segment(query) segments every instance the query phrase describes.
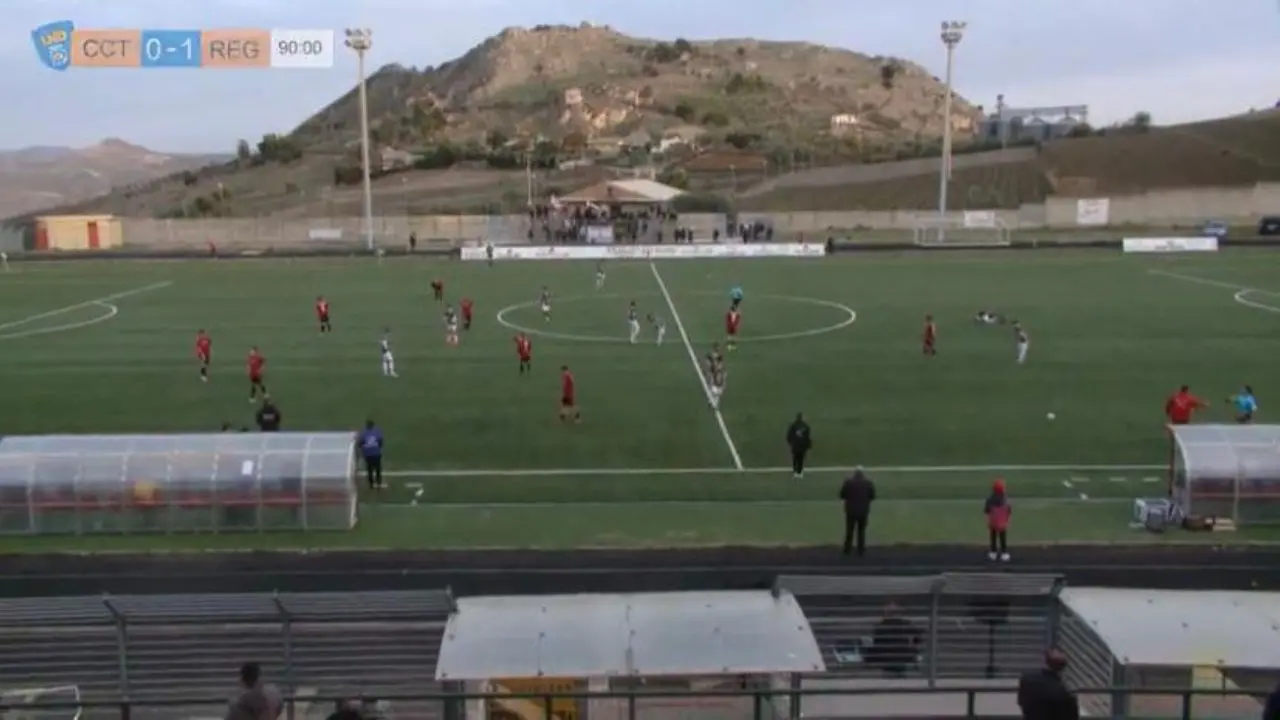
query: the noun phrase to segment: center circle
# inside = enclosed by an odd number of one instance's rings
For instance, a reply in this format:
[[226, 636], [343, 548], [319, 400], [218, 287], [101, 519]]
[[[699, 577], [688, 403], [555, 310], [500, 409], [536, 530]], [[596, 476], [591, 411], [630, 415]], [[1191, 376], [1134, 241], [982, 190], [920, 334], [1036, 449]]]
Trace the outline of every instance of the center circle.
[[[857, 319], [857, 312], [848, 306], [838, 302], [801, 296], [775, 295], [759, 295], [752, 298], [829, 308], [840, 311], [845, 316], [838, 322], [825, 326], [790, 332], [737, 338], [737, 342], [768, 342], [816, 336], [838, 331], [852, 325]], [[578, 342], [628, 344], [630, 339], [620, 336], [590, 335], [558, 332], [545, 329], [523, 326], [508, 319], [508, 315], [518, 310], [538, 306], [538, 301], [529, 301], [504, 307], [497, 312], [495, 318], [499, 324], [512, 330], [534, 336]], [[666, 298], [658, 293], [643, 293], [623, 295], [609, 293], [560, 297], [556, 300], [559, 304], [595, 300], [632, 300], [638, 298]], [[683, 294], [692, 295], [722, 297], [721, 293], [706, 291], [691, 291]]]

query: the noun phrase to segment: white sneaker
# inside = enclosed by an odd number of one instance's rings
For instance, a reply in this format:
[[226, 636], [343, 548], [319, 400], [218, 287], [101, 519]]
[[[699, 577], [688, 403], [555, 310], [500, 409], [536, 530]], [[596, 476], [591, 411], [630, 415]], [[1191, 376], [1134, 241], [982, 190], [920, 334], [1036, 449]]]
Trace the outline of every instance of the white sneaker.
[[998, 560], [998, 554], [994, 552], [989, 552], [987, 555], [989, 560], [994, 561]]
[[1010, 554], [1006, 552], [1000, 555], [1000, 560], [1004, 562], [1008, 562], [1010, 559]]

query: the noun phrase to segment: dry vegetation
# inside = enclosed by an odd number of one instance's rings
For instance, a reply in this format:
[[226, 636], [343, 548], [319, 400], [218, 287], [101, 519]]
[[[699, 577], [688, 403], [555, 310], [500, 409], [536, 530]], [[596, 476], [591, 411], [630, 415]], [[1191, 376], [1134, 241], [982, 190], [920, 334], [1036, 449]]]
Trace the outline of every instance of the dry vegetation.
[[[513, 183], [505, 171], [521, 169], [530, 158], [543, 187], [559, 187], [573, 180], [553, 169], [562, 162], [587, 158], [623, 173], [632, 166], [662, 166], [686, 159], [678, 149], [661, 156], [653, 150], [663, 138], [677, 135], [705, 148], [733, 149], [765, 157], [856, 158], [864, 149], [900, 143], [934, 143], [941, 131], [942, 84], [911, 62], [807, 44], [736, 39], [706, 42], [658, 41], [629, 37], [606, 27], [585, 25], [506, 29], [454, 61], [421, 70], [391, 65], [372, 75], [368, 83], [373, 135], [378, 148], [394, 148], [416, 153], [418, 170], [379, 182], [379, 199], [398, 204], [407, 192], [411, 210], [422, 211], [456, 207], [460, 203], [500, 205], [524, 201], [525, 182]], [[359, 183], [355, 162], [359, 107], [354, 88], [282, 138], [265, 138], [257, 150], [245, 144], [239, 162], [128, 189], [65, 210], [110, 212], [125, 215], [248, 215], [289, 211], [316, 204], [318, 198], [348, 195], [344, 186]], [[428, 171], [446, 168], [495, 169], [487, 185], [477, 180], [467, 192], [455, 185], [446, 194]], [[831, 133], [831, 116], [850, 113], [861, 119], [857, 134]], [[953, 108], [954, 123], [971, 122], [977, 111], [961, 98]], [[599, 147], [623, 146], [622, 158], [609, 158]]]
[[[1023, 204], [1042, 202], [1048, 193], [1071, 196], [1120, 195], [1180, 187], [1241, 186], [1280, 181], [1280, 114], [1263, 113], [1208, 122], [1160, 128], [1117, 131], [1095, 136], [1056, 140], [1035, 148], [957, 156], [949, 189], [949, 206], [953, 209], [1016, 208]], [[854, 166], [844, 169], [828, 168], [779, 178], [744, 193], [740, 207], [752, 210], [787, 210], [936, 209], [938, 194], [938, 160], [927, 161], [917, 160], [878, 166]]]

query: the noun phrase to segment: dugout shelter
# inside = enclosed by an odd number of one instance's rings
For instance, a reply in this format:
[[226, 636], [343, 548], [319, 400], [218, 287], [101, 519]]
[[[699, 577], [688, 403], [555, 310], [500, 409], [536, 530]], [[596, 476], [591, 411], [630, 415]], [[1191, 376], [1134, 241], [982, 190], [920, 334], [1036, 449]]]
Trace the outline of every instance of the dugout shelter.
[[526, 720], [634, 717], [657, 711], [674, 711], [708, 720], [752, 716], [752, 699], [737, 697], [653, 697], [636, 700], [632, 709], [624, 698], [588, 698], [591, 693], [628, 690], [651, 691], [789, 688], [792, 675], [826, 671], [819, 645], [797, 600], [788, 591], [757, 590], [541, 596], [497, 596], [460, 598], [446, 626], [437, 663], [436, 680], [470, 692], [489, 692], [516, 695], [508, 700], [470, 700], [458, 716], [470, 720], [498, 717]]
[[273, 531], [348, 530], [356, 525], [358, 500], [354, 432], [277, 432], [156, 435], [82, 435], [6, 436], [0, 439], [0, 534], [19, 535], [260, 532]]
[[1172, 499], [1184, 516], [1229, 518], [1239, 525], [1280, 524], [1280, 425], [1228, 424], [1170, 425], [1170, 487]]

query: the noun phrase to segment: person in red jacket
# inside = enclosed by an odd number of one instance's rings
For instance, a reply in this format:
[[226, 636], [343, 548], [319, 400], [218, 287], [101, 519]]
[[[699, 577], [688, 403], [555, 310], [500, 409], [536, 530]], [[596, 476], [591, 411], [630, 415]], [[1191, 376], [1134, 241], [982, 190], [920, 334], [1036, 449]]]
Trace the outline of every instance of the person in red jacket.
[[1007, 532], [1011, 514], [1011, 506], [1007, 497], [1005, 481], [1001, 478], [997, 478], [993, 484], [991, 493], [986, 500], [984, 510], [987, 520], [989, 543], [989, 551], [988, 556], [990, 560], [1008, 561], [1010, 558], [1007, 541]]
[[1183, 386], [1165, 402], [1165, 413], [1169, 423], [1175, 425], [1182, 425], [1190, 423], [1195, 410], [1207, 408], [1208, 404], [1190, 393], [1188, 384]]

